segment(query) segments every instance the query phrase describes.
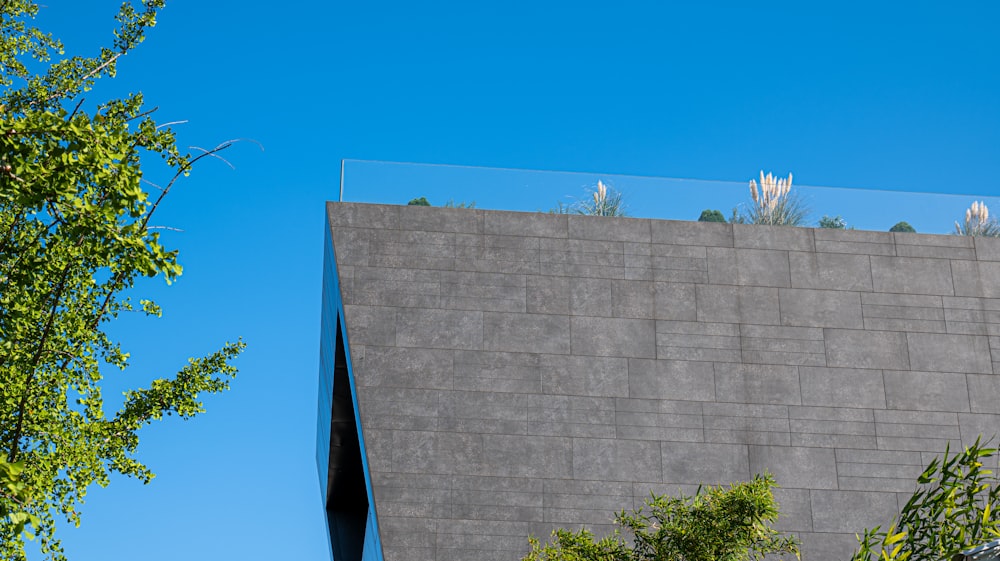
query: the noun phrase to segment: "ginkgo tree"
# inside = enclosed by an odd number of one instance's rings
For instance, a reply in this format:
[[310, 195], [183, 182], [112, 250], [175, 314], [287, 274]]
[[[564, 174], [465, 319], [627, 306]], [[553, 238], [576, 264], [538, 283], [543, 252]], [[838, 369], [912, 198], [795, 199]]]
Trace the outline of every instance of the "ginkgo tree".
[[[107, 485], [112, 472], [148, 481], [154, 476], [135, 456], [140, 427], [170, 414], [186, 419], [202, 411], [199, 394], [223, 391], [236, 371], [231, 362], [243, 348], [242, 342], [227, 343], [217, 352], [188, 362], [178, 373], [153, 381], [149, 387], [131, 390], [108, 412], [101, 392], [103, 375], [127, 367], [128, 353], [106, 333], [107, 323], [126, 311], [159, 316], [159, 307], [149, 300], [130, 301], [139, 278], [161, 276], [169, 283], [182, 273], [176, 252], [163, 246], [150, 220], [176, 181], [213, 150], [192, 156], [180, 153], [170, 128], [159, 126], [140, 95], [95, 102], [82, 97], [98, 79], [115, 76], [117, 61], [136, 47], [153, 24], [164, 0], [128, 1], [120, 8], [111, 44], [93, 56], [66, 56], [59, 41], [33, 25], [39, 6], [28, 0], [0, 0], [0, 560], [25, 560], [25, 540], [34, 539], [46, 559], [65, 559], [56, 531], [58, 523], [80, 524], [80, 505], [92, 484]], [[145, 182], [141, 163], [162, 159], [166, 172], [157, 187]]]

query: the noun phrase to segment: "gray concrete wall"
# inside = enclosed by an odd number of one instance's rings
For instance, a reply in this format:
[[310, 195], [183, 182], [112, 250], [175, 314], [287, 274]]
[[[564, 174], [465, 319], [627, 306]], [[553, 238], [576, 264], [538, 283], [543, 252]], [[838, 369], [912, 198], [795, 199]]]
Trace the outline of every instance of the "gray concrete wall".
[[858, 531], [888, 521], [907, 498], [922, 467], [949, 443], [969, 442], [1000, 427], [1000, 351], [1000, 240], [927, 235], [332, 203], [329, 208], [362, 423], [386, 559], [393, 561], [517, 560], [526, 553], [528, 534], [546, 537], [552, 528], [588, 526], [599, 535], [611, 529], [612, 512], [640, 505], [650, 493], [692, 492], [697, 485], [743, 480], [768, 469], [780, 483], [781, 528], [801, 536], [805, 561], [848, 559]]

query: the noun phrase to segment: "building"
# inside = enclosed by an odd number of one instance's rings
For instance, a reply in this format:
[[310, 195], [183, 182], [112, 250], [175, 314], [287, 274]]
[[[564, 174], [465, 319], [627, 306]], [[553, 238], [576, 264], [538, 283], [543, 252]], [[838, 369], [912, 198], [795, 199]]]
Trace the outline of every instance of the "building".
[[517, 560], [526, 553], [529, 534], [545, 538], [553, 528], [587, 526], [599, 535], [609, 530], [613, 512], [641, 504], [650, 493], [692, 492], [698, 485], [744, 480], [767, 469], [777, 477], [782, 514], [778, 527], [801, 537], [804, 561], [847, 559], [859, 530], [888, 522], [909, 495], [921, 468], [944, 448], [997, 432], [1000, 416], [1000, 318], [1000, 239], [339, 203], [328, 204], [318, 459], [336, 559], [404, 561]]

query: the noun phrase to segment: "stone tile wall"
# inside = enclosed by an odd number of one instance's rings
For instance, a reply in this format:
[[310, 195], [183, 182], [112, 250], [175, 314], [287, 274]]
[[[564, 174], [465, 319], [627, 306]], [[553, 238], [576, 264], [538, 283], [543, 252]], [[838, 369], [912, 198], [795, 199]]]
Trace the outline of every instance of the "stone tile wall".
[[744, 480], [764, 469], [776, 474], [783, 516], [779, 526], [802, 537], [804, 561], [847, 559], [860, 529], [887, 522], [908, 496], [923, 465], [944, 449], [1000, 429], [1000, 325], [1000, 240], [927, 235], [333, 203], [328, 208], [385, 558], [392, 561], [518, 560], [527, 551], [527, 535], [546, 536], [554, 528], [587, 526], [599, 534], [610, 530], [613, 512], [640, 505], [650, 492], [691, 492], [699, 485]]

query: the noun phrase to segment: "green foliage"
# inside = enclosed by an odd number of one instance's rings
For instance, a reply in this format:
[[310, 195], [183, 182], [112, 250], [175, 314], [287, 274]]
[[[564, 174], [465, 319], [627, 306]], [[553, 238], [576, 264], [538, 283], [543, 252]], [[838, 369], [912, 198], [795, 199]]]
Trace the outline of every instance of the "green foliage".
[[628, 216], [623, 199], [622, 193], [606, 185], [603, 181], [598, 181], [596, 187], [588, 191], [588, 197], [571, 204], [557, 203], [557, 207], [550, 210], [549, 214], [575, 214], [593, 216], [623, 217]]
[[866, 530], [859, 538], [859, 547], [851, 561], [937, 561], [951, 559], [954, 554], [1000, 537], [1000, 519], [997, 515], [1000, 498], [1000, 482], [986, 463], [995, 466], [997, 449], [984, 446], [979, 437], [974, 444], [950, 457], [947, 447], [943, 456], [932, 461], [917, 480], [919, 486], [886, 530], [879, 527]]
[[[243, 348], [242, 342], [232, 343], [204, 358], [191, 360], [178, 374], [154, 381], [149, 388], [130, 390], [116, 413], [105, 413], [101, 382], [105, 372], [125, 369], [129, 355], [104, 332], [107, 322], [134, 309], [125, 295], [141, 277], [161, 276], [169, 283], [182, 274], [176, 251], [165, 248], [148, 222], [176, 181], [189, 172], [193, 163], [229, 145], [193, 157], [179, 153], [171, 129], [158, 126], [138, 94], [84, 108], [81, 96], [100, 77], [114, 75], [116, 59], [133, 49], [152, 25], [164, 0], [149, 0], [121, 6], [113, 46], [94, 57], [69, 57], [50, 62], [51, 54], [63, 55], [61, 43], [31, 26], [37, 6], [26, 0], [0, 2], [0, 181], [0, 506], [0, 560], [24, 560], [24, 540], [36, 536], [39, 551], [49, 559], [65, 559], [56, 532], [57, 518], [79, 525], [79, 508], [91, 484], [107, 485], [113, 472], [149, 481], [154, 475], [135, 456], [140, 428], [168, 414], [188, 418], [202, 411], [199, 395], [225, 390], [236, 371], [230, 363]], [[141, 160], [158, 156], [170, 170], [155, 199], [143, 190]], [[134, 311], [159, 316], [157, 304], [143, 299]], [[45, 69], [36, 76], [28, 69]]]
[[706, 209], [701, 212], [701, 214], [698, 219], [699, 222], [709, 222], [726, 223], [726, 220], [721, 211], [717, 210]]
[[744, 212], [734, 209], [731, 223], [747, 224], [801, 226], [805, 225], [809, 210], [797, 194], [792, 192], [792, 177], [790, 173], [787, 179], [776, 177], [769, 173], [765, 176], [761, 170], [759, 188], [756, 180], [750, 179], [751, 202], [746, 205]]
[[840, 216], [831, 217], [827, 215], [823, 215], [818, 223], [818, 228], [829, 229], [846, 229], [847, 227], [846, 221]]
[[955, 222], [955, 235], [975, 237], [1000, 237], [1000, 224], [994, 219], [989, 217], [989, 212], [987, 207], [984, 202], [975, 201], [966, 212], [964, 223]]
[[900, 221], [894, 225], [889, 229], [889, 232], [898, 232], [915, 233], [916, 231], [908, 222], [904, 221]]
[[643, 507], [631, 513], [623, 511], [616, 516], [616, 522], [631, 539], [626, 539], [618, 529], [613, 535], [598, 540], [586, 529], [575, 532], [560, 530], [553, 532], [551, 543], [543, 545], [536, 539], [530, 539], [531, 551], [523, 561], [738, 561], [761, 560], [766, 555], [798, 554], [797, 539], [782, 535], [771, 527], [778, 517], [778, 506], [771, 492], [775, 485], [772, 475], [755, 476], [752, 481], [733, 484], [729, 487], [701, 487], [694, 496], [651, 496]]
[[444, 206], [444, 208], [472, 209], [476, 207], [475, 201], [469, 202], [462, 201], [457, 203], [453, 200], [449, 200]]
[[408, 202], [408, 206], [432, 206], [425, 197], [420, 197], [412, 199]]

